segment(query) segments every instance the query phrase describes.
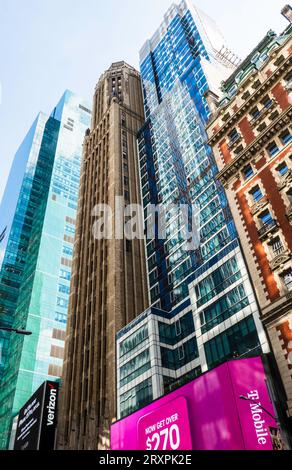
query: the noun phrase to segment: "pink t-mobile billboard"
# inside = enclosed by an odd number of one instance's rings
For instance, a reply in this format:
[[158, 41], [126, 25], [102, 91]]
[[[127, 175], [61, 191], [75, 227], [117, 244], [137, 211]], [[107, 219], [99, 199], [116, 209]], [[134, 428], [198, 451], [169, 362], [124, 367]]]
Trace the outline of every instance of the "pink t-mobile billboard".
[[[268, 392], [263, 364], [260, 357], [255, 357], [227, 362], [204, 374], [193, 381], [168, 394], [125, 418], [113, 424], [111, 428], [111, 449], [116, 450], [267, 450], [272, 450], [272, 441], [270, 435], [270, 428], [277, 428], [276, 421], [268, 414], [275, 415], [272, 403]], [[243, 401], [240, 396], [249, 398]]]

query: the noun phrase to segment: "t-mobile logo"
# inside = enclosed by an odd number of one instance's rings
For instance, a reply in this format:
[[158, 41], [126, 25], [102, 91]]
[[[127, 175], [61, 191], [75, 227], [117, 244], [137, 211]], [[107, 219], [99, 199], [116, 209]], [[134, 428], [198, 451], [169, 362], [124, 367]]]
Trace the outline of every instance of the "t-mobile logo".
[[258, 390], [252, 390], [247, 394], [248, 400], [254, 400], [254, 403], [250, 403], [251, 414], [258, 443], [260, 445], [265, 445], [267, 442], [267, 437], [269, 434], [268, 429], [264, 426], [266, 425], [265, 421], [262, 416], [263, 410], [259, 401], [259, 395]]

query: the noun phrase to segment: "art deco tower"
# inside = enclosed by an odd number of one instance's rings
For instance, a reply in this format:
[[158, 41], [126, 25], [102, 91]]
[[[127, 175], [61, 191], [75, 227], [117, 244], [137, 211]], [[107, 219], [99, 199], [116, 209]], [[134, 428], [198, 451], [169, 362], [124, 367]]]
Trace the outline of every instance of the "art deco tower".
[[99, 204], [108, 204], [114, 212], [115, 196], [123, 196], [126, 204], [140, 202], [140, 193], [136, 136], [144, 120], [143, 103], [139, 73], [124, 62], [116, 62], [101, 77], [96, 87], [93, 104], [92, 127], [85, 139], [75, 243], [63, 381], [58, 436], [58, 447], [68, 449], [93, 449], [109, 447], [109, 427], [112, 420], [116, 415], [116, 372], [115, 333], [132, 320], [147, 307], [144, 245], [142, 240], [115, 239], [115, 233], [107, 239], [96, 240], [92, 229], [96, 220], [94, 208]]

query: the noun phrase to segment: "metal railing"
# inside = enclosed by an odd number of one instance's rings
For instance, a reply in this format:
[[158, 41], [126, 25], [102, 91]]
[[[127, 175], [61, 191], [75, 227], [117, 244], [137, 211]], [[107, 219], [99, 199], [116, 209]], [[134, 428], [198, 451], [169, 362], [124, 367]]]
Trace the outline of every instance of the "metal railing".
[[278, 226], [277, 221], [275, 219], [271, 219], [271, 220], [263, 225], [258, 231], [260, 237], [264, 236], [267, 233], [274, 228]]

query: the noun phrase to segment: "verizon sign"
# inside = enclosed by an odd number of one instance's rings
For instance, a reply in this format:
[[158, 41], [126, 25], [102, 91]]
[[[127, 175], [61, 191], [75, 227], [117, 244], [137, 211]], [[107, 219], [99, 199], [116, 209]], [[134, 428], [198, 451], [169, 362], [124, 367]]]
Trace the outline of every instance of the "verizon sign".
[[14, 450], [49, 450], [54, 448], [54, 444], [56, 424], [56, 417], [58, 393], [58, 383], [47, 381], [46, 380], [32, 396], [22, 408], [19, 413], [14, 446]]

